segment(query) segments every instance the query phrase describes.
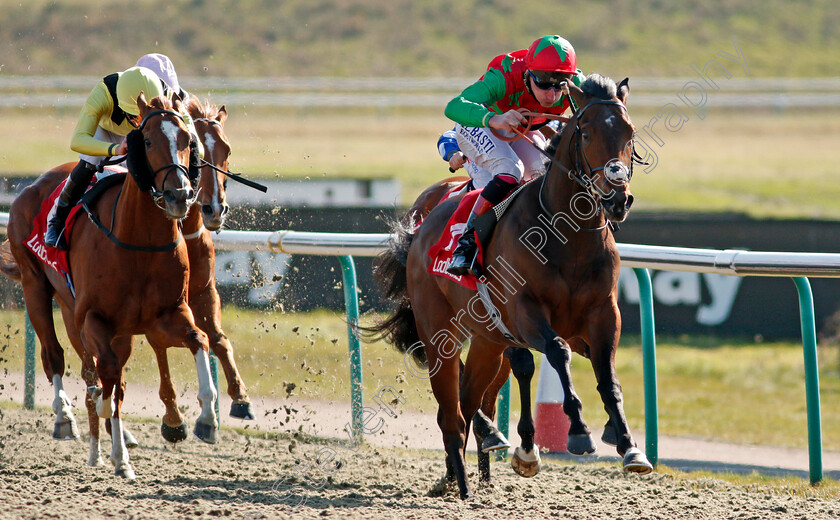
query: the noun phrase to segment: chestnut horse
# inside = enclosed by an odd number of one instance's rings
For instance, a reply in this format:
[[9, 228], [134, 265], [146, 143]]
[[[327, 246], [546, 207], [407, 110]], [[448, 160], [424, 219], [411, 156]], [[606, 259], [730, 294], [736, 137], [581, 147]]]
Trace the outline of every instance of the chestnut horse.
[[[570, 419], [569, 452], [577, 454], [594, 453], [595, 443], [581, 413], [583, 407], [571, 383], [569, 368], [572, 349], [590, 359], [625, 471], [645, 473], [653, 469], [632, 438], [623, 409], [623, 399], [613, 363], [620, 334], [620, 316], [616, 300], [619, 265], [618, 251], [608, 223], [624, 221], [633, 199], [628, 186], [632, 170], [634, 128], [625, 107], [630, 88], [626, 79], [617, 87], [612, 80], [593, 74], [579, 88], [569, 85], [569, 93], [579, 107], [564, 129], [552, 139], [553, 154], [548, 174], [525, 185], [509, 204], [484, 250], [483, 272], [502, 322], [513, 338], [507, 339], [496, 322], [477, 311], [475, 293], [443, 277], [430, 274], [428, 251], [439, 239], [459, 200], [448, 200], [431, 211], [412, 239], [408, 232], [399, 234], [385, 256], [393, 258], [392, 268], [383, 271], [404, 284], [407, 296], [393, 316], [381, 325], [399, 349], [417, 354], [421, 344], [428, 364], [432, 389], [439, 404], [438, 423], [442, 432], [449, 472], [457, 482], [462, 499], [472, 495], [463, 463], [469, 422], [482, 404], [488, 388], [497, 376], [508, 344], [542, 351], [559, 374], [565, 395], [564, 410]], [[469, 335], [471, 342], [462, 376], [459, 367], [459, 347]], [[406, 259], [404, 268], [393, 267], [402, 258]]]
[[[100, 222], [80, 218], [73, 227], [69, 262], [72, 267], [74, 293], [58, 273], [44, 265], [24, 244], [43, 201], [72, 166], [67, 164], [44, 175], [20, 194], [12, 204], [8, 228], [9, 245], [16, 265], [3, 264], [3, 273], [20, 275], [28, 314], [41, 343], [44, 372], [56, 387], [57, 431], [62, 413], [70, 409], [61, 382], [64, 371], [63, 349], [56, 339], [51, 307], [53, 296], [59, 301], [71, 343], [83, 345], [83, 378], [95, 391], [97, 416], [110, 419], [113, 440], [111, 458], [117, 476], [135, 478], [124, 441], [120, 410], [125, 392], [124, 368], [132, 349], [131, 335], [145, 334], [152, 347], [183, 346], [194, 351], [199, 375], [199, 399], [203, 408], [196, 427], [216, 429], [217, 422], [213, 406], [215, 391], [209, 377], [208, 337], [196, 326], [187, 303], [189, 267], [187, 250], [178, 227], [178, 220], [185, 216], [194, 194], [188, 174], [190, 135], [178, 111], [180, 107], [163, 98], [154, 98], [148, 105], [142, 93], [137, 99], [142, 123], [129, 136], [129, 174], [119, 187], [112, 187], [90, 207]], [[95, 465], [94, 440], [98, 448], [98, 418], [91, 422], [91, 463]], [[110, 230], [100, 223], [111, 223]]]
[[[181, 223], [181, 228], [187, 247], [190, 269], [188, 302], [196, 323], [208, 336], [210, 347], [219, 360], [228, 383], [227, 393], [232, 399], [230, 416], [251, 421], [254, 417], [244, 384], [239, 374], [233, 356], [233, 349], [221, 326], [221, 304], [215, 281], [215, 251], [210, 232], [221, 230], [229, 207], [226, 200], [226, 177], [231, 149], [223, 127], [227, 117], [226, 108], [200, 102], [194, 97], [187, 102], [187, 107], [205, 151], [205, 158], [202, 163], [195, 203]], [[160, 397], [166, 408], [161, 429], [162, 437], [171, 442], [179, 442], [187, 437], [186, 425], [177, 405], [176, 390], [171, 378], [166, 349], [155, 348], [160, 377]], [[215, 429], [202, 433], [201, 440], [210, 443], [216, 443]]]

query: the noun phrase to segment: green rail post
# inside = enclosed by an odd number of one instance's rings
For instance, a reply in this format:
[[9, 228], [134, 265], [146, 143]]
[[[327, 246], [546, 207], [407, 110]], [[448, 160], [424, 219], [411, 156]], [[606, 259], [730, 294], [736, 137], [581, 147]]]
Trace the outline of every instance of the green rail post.
[[810, 483], [815, 484], [823, 480], [821, 425], [820, 398], [819, 393], [819, 376], [813, 298], [809, 280], [805, 277], [794, 277], [793, 280], [796, 286], [799, 298], [804, 360], [809, 450]]
[[640, 312], [643, 353], [643, 369], [645, 404], [646, 456], [655, 467], [658, 461], [658, 410], [655, 325], [653, 303], [653, 297], [650, 273], [647, 268], [633, 268], [639, 284]]
[[354, 329], [358, 326], [359, 316], [359, 308], [357, 290], [357, 281], [354, 262], [351, 255], [339, 256], [342, 267], [342, 273], [348, 333], [350, 360], [352, 428], [356, 438], [363, 440], [363, 417], [362, 413], [363, 403], [363, 390], [362, 365], [360, 341]]
[[35, 333], [29, 318], [28, 313], [25, 313], [25, 360], [24, 375], [25, 379], [24, 384], [24, 408], [30, 410], [34, 410], [35, 378]]
[[217, 364], [217, 359], [214, 353], [210, 350], [209, 361], [212, 381], [217, 393], [214, 406], [219, 428], [221, 428], [220, 401], [219, 381]]
[[[510, 404], [511, 382], [510, 376], [501, 389], [499, 394], [498, 401], [497, 422], [498, 428], [503, 435], [507, 438], [509, 433], [510, 415]], [[505, 449], [503, 450], [496, 450], [496, 456], [497, 460], [504, 460], [507, 456], [509, 450]]]

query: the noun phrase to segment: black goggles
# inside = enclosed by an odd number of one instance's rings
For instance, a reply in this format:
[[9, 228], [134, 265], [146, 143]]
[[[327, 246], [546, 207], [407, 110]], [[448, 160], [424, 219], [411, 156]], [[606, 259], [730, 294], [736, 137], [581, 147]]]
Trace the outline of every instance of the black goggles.
[[528, 73], [533, 81], [535, 86], [543, 90], [547, 90], [552, 89], [556, 90], [561, 88], [563, 82], [570, 82], [575, 75], [574, 73], [569, 73], [546, 71], [539, 71], [529, 70]]

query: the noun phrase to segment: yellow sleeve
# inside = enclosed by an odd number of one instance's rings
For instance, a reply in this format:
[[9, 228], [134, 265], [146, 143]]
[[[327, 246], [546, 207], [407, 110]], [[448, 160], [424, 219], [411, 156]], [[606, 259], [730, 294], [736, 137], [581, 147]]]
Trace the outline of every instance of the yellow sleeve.
[[80, 115], [71, 140], [70, 148], [74, 151], [82, 154], [107, 157], [109, 148], [112, 143], [98, 140], [93, 137], [103, 117], [109, 118], [113, 108], [113, 102], [104, 84], [100, 82], [91, 92], [81, 110]]

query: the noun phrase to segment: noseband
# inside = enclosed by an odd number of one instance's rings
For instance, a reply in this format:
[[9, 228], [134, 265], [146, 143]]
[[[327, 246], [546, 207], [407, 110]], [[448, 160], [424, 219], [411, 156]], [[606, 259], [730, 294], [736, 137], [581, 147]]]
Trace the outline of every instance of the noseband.
[[[151, 194], [155, 204], [163, 210], [162, 202], [164, 197], [164, 192], [157, 189], [154, 183], [154, 177], [163, 170], [167, 170], [161, 183], [161, 187], [165, 186], [168, 176], [174, 171], [179, 171], [189, 178], [189, 172], [188, 168], [178, 162], [167, 164], [152, 172]], [[149, 119], [155, 116], [160, 116], [171, 115], [178, 118], [183, 122], [184, 120], [181, 114], [173, 110], [159, 109], [146, 114], [138, 128], [141, 133]], [[196, 198], [186, 201], [188, 205], [192, 205]], [[175, 161], [179, 160], [175, 156]]]

